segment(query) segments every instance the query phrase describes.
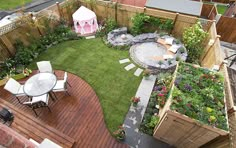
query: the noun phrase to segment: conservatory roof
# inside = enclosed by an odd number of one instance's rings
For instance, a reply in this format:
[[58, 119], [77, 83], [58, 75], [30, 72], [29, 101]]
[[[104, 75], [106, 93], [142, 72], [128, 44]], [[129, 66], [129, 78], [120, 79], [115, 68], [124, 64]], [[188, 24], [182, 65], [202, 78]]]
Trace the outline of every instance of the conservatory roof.
[[198, 16], [200, 16], [202, 7], [202, 2], [199, 2], [187, 0], [171, 0], [173, 1], [165, 0], [147, 0], [146, 4], [145, 6], [150, 8], [154, 8], [164, 10], [175, 12], [191, 15]]

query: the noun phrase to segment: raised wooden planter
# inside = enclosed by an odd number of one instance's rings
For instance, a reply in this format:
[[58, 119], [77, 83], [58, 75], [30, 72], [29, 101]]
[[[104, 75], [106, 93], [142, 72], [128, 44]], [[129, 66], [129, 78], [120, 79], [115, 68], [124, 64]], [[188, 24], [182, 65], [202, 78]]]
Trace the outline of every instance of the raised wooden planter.
[[[204, 124], [197, 120], [191, 118], [185, 115], [179, 113], [170, 109], [170, 107], [172, 103], [172, 94], [170, 94], [168, 99], [164, 107], [165, 108], [160, 109], [160, 114], [159, 112], [160, 120], [159, 124], [155, 127], [153, 136], [156, 138], [176, 147], [181, 148], [181, 147], [185, 148], [188, 147], [195, 148], [202, 146], [212, 140], [220, 136], [228, 135], [229, 133], [230, 132], [208, 125]], [[178, 64], [177, 66], [172, 83], [175, 81], [178, 68]], [[173, 91], [174, 85], [172, 85], [171, 92]]]

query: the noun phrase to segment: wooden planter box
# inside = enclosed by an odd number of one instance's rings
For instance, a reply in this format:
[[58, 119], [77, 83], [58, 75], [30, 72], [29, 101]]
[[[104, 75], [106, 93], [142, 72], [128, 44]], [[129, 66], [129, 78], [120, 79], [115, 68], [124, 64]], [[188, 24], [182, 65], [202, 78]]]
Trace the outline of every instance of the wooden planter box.
[[[181, 148], [181, 147], [185, 148], [188, 147], [195, 148], [202, 146], [212, 140], [220, 136], [228, 135], [229, 133], [230, 132], [208, 125], [204, 124], [197, 120], [191, 118], [185, 115], [179, 113], [170, 109], [170, 107], [172, 103], [172, 94], [170, 94], [168, 99], [164, 107], [159, 111], [160, 120], [159, 124], [155, 127], [153, 136], [156, 138], [176, 147]], [[173, 82], [175, 81], [177, 73], [178, 68], [178, 64], [177, 66], [172, 83], [172, 85], [171, 92], [172, 92], [174, 87]]]

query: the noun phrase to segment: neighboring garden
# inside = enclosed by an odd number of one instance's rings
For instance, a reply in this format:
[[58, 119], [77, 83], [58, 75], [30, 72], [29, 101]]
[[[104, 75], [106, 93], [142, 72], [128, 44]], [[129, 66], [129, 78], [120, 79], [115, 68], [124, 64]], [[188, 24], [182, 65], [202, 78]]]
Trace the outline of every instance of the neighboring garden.
[[0, 3], [0, 10], [11, 10], [11, 9], [25, 5], [27, 3], [29, 3], [33, 1], [31, 0], [6, 0], [8, 1], [1, 0]]

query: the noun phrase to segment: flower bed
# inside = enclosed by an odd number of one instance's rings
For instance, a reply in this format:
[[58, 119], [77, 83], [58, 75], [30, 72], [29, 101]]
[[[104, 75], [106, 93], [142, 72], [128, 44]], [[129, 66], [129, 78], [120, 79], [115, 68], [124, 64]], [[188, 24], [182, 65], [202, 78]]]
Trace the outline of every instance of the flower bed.
[[221, 74], [212, 72], [207, 69], [200, 68], [196, 68], [190, 64], [186, 64], [180, 63], [174, 84], [174, 87], [172, 95], [173, 102], [170, 109], [186, 115], [191, 118], [198, 120], [201, 122], [221, 129], [228, 130], [227, 122], [226, 117], [224, 97], [224, 79]]
[[193, 65], [185, 63], [179, 63], [173, 79], [174, 79], [170, 94], [164, 107], [160, 110], [159, 117], [160, 115], [160, 120], [159, 124], [155, 128], [153, 136], [156, 138], [166, 142], [177, 147], [199, 147], [216, 138], [222, 136], [229, 134], [228, 130], [227, 115], [225, 107], [224, 88], [224, 80], [223, 76], [219, 73], [210, 71], [210, 70]]
[[165, 104], [168, 97], [168, 95], [170, 88], [170, 83], [172, 79], [172, 75], [169, 73], [162, 73], [160, 74], [159, 74], [156, 82], [153, 88], [146, 111], [143, 118], [142, 122], [140, 126], [140, 130], [143, 132], [152, 136], [153, 135], [153, 131], [156, 125], [159, 121], [159, 117], [157, 116], [160, 108], [162, 108]]

